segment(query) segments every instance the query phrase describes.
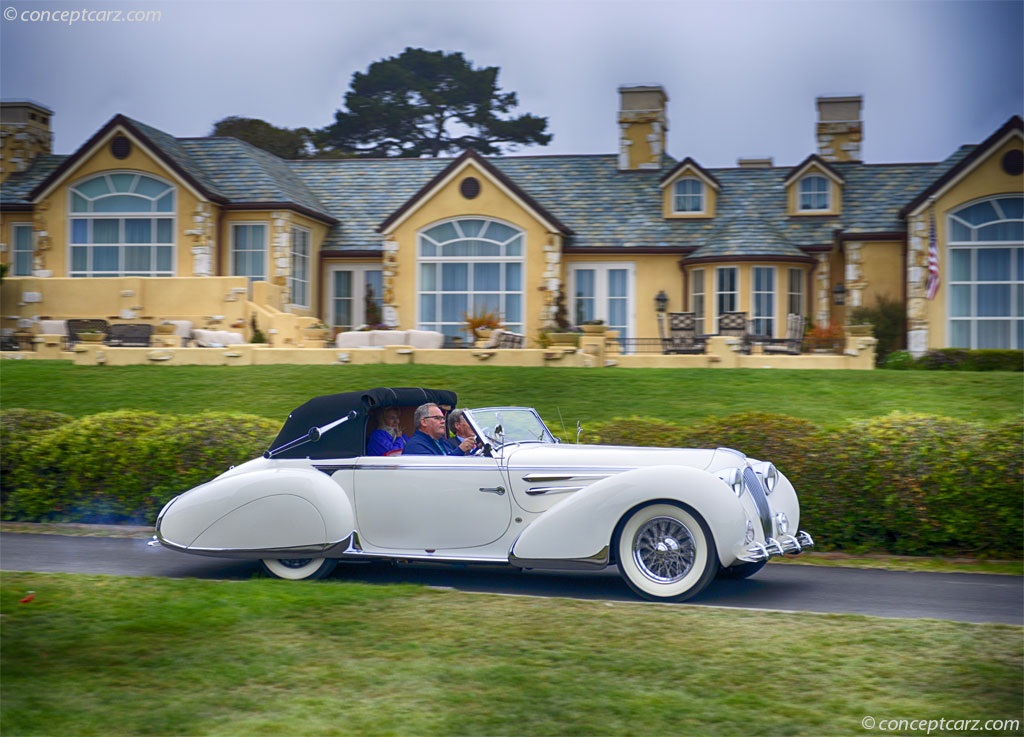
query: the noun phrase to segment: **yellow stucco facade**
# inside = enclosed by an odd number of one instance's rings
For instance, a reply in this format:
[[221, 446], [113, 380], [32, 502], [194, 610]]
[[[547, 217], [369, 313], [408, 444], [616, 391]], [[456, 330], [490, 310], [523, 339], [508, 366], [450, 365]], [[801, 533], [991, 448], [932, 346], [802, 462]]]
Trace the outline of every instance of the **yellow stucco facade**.
[[[863, 124], [844, 118], [860, 111], [859, 98], [819, 98], [821, 150], [794, 167], [744, 166], [708, 169], [688, 157], [676, 164], [667, 153], [667, 94], [659, 87], [620, 88], [619, 152], [608, 156], [487, 159], [470, 151], [452, 160], [343, 160], [299, 167], [231, 139], [178, 139], [118, 115], [70, 156], [41, 158], [40, 168], [6, 173], [0, 210], [0, 261], [9, 267], [0, 296], [6, 331], [46, 318], [98, 317], [123, 321], [184, 320], [196, 326], [232, 329], [252, 339], [254, 325], [278, 348], [321, 345], [303, 330], [321, 319], [335, 329], [369, 323], [373, 299], [385, 325], [400, 329], [434, 329], [423, 311], [423, 234], [442, 224], [476, 220], [492, 222], [521, 236], [521, 249], [507, 258], [506, 283], [490, 290], [511, 309], [508, 316], [534, 348], [552, 327], [559, 299], [571, 323], [587, 311], [628, 338], [656, 340], [662, 331], [658, 310], [697, 313], [699, 332], [713, 334], [721, 311], [744, 311], [773, 338], [784, 338], [787, 312], [796, 311], [816, 326], [845, 325], [852, 310], [885, 297], [906, 303], [907, 343], [916, 352], [968, 342], [987, 348], [983, 316], [953, 314], [950, 250], [971, 245], [951, 243], [950, 216], [975, 203], [997, 201], [1008, 238], [993, 245], [1012, 267], [1006, 281], [1013, 294], [1024, 294], [1024, 244], [1012, 238], [1024, 218], [1012, 204], [1024, 196], [1022, 121], [1015, 117], [983, 143], [962, 148], [942, 164], [871, 166], [858, 161]], [[174, 189], [172, 211], [92, 213], [89, 217], [125, 223], [133, 218], [171, 219], [169, 273], [132, 274], [122, 261], [113, 275], [73, 268], [74, 219], [72, 189], [99, 176], [113, 181], [123, 174], [149, 177]], [[828, 183], [828, 208], [808, 210], [800, 204], [800, 183], [807, 176], [822, 176]], [[1024, 295], [1005, 303], [1009, 347], [1024, 348]], [[684, 177], [699, 182], [703, 210], [677, 213], [673, 185]], [[932, 299], [926, 294], [930, 228], [934, 217], [941, 285]], [[480, 287], [458, 285], [469, 306]], [[445, 336], [461, 329], [449, 313]], [[985, 281], [973, 279], [972, 290], [987, 289]], [[381, 292], [361, 291], [373, 281]], [[347, 309], [349, 324], [336, 318]], [[461, 264], [474, 268], [471, 254]]]

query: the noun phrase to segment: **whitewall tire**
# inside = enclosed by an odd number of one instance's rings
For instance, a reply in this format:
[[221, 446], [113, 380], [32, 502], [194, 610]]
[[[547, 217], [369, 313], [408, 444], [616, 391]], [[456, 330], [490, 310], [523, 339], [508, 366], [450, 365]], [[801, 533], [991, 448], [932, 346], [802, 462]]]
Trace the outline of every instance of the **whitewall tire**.
[[334, 559], [317, 558], [315, 559], [263, 559], [259, 561], [261, 569], [271, 577], [289, 580], [314, 580], [324, 578], [332, 572], [338, 561]]
[[620, 573], [633, 591], [647, 599], [665, 601], [681, 601], [697, 595], [712, 581], [720, 568], [713, 537], [705, 521], [696, 513], [680, 505], [665, 503], [657, 503], [638, 508], [625, 517], [620, 527], [614, 543]]

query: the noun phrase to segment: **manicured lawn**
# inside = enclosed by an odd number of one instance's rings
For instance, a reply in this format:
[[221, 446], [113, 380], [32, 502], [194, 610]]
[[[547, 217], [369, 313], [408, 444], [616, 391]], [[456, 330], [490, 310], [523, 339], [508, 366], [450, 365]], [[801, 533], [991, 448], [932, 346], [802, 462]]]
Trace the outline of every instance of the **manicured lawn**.
[[358, 366], [157, 367], [79, 367], [60, 361], [0, 361], [0, 406], [56, 410], [77, 416], [125, 408], [184, 414], [208, 409], [245, 412], [283, 421], [290, 410], [313, 396], [383, 386], [424, 386], [456, 390], [463, 406], [514, 404], [535, 406], [554, 429], [573, 428], [578, 418], [586, 424], [635, 414], [682, 423], [747, 411], [762, 411], [789, 415], [829, 426], [903, 410], [971, 420], [989, 420], [1019, 416], [1024, 408], [1024, 381], [1021, 373], [671, 369], [589, 369], [362, 365]]
[[[2, 664], [0, 731], [5, 735], [226, 735], [681, 735], [865, 735], [862, 719], [1020, 719], [1024, 705], [1024, 644], [1019, 627], [845, 616], [741, 611], [699, 607], [524, 598], [428, 590], [408, 585], [380, 587], [332, 579], [314, 584], [259, 580], [237, 582], [4, 573], [0, 596]], [[31, 590], [34, 600], [18, 603]]]

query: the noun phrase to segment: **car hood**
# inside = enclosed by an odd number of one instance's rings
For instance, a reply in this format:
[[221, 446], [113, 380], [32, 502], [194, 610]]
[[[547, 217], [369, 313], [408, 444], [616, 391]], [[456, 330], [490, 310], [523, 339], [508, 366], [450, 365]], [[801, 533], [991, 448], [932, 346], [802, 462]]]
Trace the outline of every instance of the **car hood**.
[[530, 443], [505, 447], [502, 452], [509, 467], [549, 468], [554, 469], [568, 468], [627, 469], [659, 465], [679, 465], [711, 471], [742, 464], [743, 455], [727, 449], [689, 449], [594, 445]]

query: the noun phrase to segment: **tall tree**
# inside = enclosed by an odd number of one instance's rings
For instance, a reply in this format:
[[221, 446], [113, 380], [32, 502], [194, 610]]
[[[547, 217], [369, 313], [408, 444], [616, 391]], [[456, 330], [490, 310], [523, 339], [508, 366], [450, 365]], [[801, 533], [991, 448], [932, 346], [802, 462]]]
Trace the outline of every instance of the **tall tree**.
[[482, 154], [501, 154], [504, 146], [547, 145], [553, 136], [546, 133], [547, 119], [528, 114], [503, 118], [518, 104], [515, 92], [503, 92], [497, 87], [498, 67], [474, 69], [461, 53], [407, 48], [398, 56], [374, 62], [365, 73], [356, 72], [344, 100], [346, 109], [335, 112], [335, 123], [313, 134], [319, 151], [381, 157], [433, 157], [470, 148]]
[[308, 128], [290, 129], [276, 127], [262, 120], [235, 116], [230, 116], [215, 123], [211, 135], [233, 137], [242, 140], [282, 158], [290, 159], [309, 158], [312, 146], [312, 133]]

